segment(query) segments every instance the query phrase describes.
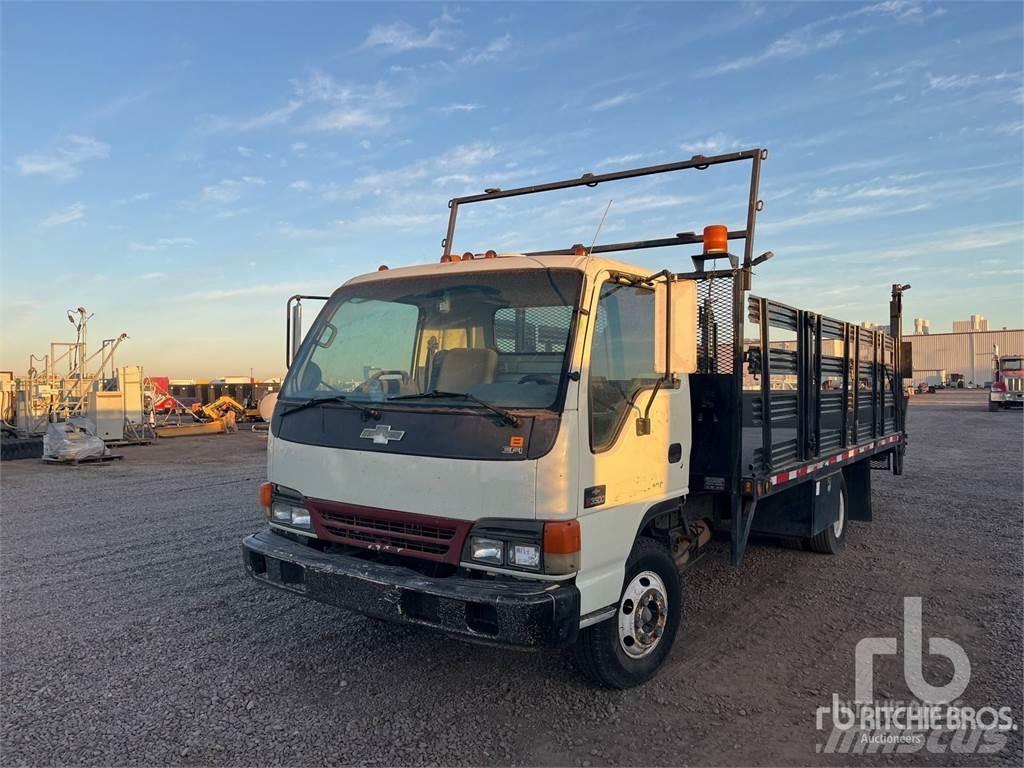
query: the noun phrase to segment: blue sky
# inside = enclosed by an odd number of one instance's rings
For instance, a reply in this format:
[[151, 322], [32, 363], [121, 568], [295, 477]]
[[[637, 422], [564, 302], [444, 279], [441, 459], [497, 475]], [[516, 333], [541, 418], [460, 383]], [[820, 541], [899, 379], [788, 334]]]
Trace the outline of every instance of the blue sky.
[[[884, 320], [890, 283], [911, 282], [907, 317], [926, 316], [936, 331], [978, 312], [998, 326], [1024, 327], [1022, 7], [1019, 3], [884, 2], [873, 4], [281, 4], [4, 3], [2, 22], [2, 369], [25, 371], [28, 355], [69, 336], [64, 310], [82, 305], [94, 312], [93, 339], [129, 333], [119, 361], [143, 364], [152, 376], [281, 375], [285, 299], [289, 294], [328, 292], [355, 273], [438, 259], [450, 196], [753, 146], [767, 146], [758, 247], [777, 254], [755, 277], [755, 292], [852, 320]], [[744, 205], [743, 177], [714, 169], [559, 196], [477, 208], [461, 227], [455, 248], [515, 250], [589, 242], [606, 205], [613, 200], [601, 240], [667, 235], [715, 223], [738, 224]], [[643, 266], [687, 268], [683, 248], [638, 255]]]

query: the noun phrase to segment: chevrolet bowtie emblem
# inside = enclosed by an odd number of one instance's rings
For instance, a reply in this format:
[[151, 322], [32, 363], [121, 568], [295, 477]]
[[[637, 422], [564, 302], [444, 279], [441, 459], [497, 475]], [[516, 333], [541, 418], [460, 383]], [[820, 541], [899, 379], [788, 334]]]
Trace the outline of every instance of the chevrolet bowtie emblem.
[[387, 445], [391, 440], [398, 441], [404, 437], [405, 431], [399, 430], [393, 430], [390, 425], [377, 424], [374, 428], [367, 428], [362, 430], [360, 434], [360, 438], [367, 439], [372, 439], [374, 444]]

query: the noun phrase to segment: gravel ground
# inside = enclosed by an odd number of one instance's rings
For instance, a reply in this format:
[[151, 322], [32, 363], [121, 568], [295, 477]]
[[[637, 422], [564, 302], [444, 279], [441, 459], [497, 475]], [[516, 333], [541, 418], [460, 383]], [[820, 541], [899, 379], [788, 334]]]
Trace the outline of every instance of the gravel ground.
[[[1020, 413], [987, 413], [982, 392], [915, 396], [910, 415], [911, 449], [902, 479], [874, 472], [874, 523], [853, 523], [843, 556], [826, 557], [762, 542], [753, 544], [741, 569], [730, 569], [724, 541], [685, 575], [685, 621], [669, 664], [655, 681], [639, 689], [619, 693], [593, 689], [577, 675], [567, 654], [523, 654], [454, 642], [428, 632], [387, 625], [262, 588], [243, 577], [238, 540], [262, 524], [254, 496], [264, 470], [264, 442], [253, 433], [162, 441], [152, 446], [121, 449], [126, 459], [103, 466], [53, 467], [26, 460], [2, 465], [1, 761], [5, 765], [201, 765], [448, 764], [607, 765], [1014, 764], [1024, 763], [1019, 730], [996, 755], [818, 755], [815, 708], [853, 695], [853, 648], [862, 637], [900, 635], [903, 596], [923, 595], [925, 636], [946, 636], [965, 647], [973, 672], [963, 699], [972, 706], [1013, 706], [1015, 723], [1022, 723], [1022, 429]], [[876, 692], [908, 698], [899, 660], [876, 661]], [[940, 657], [927, 657], [925, 673], [934, 685], [949, 679], [949, 665]]]

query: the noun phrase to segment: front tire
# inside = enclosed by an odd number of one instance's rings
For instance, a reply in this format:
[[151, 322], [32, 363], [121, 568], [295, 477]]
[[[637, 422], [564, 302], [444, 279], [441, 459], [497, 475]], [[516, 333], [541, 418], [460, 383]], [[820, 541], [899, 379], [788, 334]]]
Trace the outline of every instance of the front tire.
[[990, 400], [988, 404], [988, 408], [989, 412], [996, 412], [1000, 410], [1000, 403]]
[[667, 548], [650, 538], [639, 537], [627, 562], [624, 583], [615, 616], [581, 631], [575, 647], [577, 661], [582, 671], [596, 683], [607, 688], [624, 689], [640, 685], [653, 677], [669, 655], [679, 626], [681, 614], [681, 592], [678, 569]]

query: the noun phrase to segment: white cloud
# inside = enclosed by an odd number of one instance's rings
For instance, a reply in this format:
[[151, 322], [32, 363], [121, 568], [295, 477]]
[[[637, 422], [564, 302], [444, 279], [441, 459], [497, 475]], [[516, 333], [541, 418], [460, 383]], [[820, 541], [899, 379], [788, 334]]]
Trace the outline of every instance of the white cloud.
[[456, 20], [445, 11], [442, 15], [430, 21], [428, 25], [429, 31], [421, 32], [405, 21], [400, 21], [390, 24], [377, 25], [371, 28], [362, 46], [367, 48], [378, 47], [395, 52], [432, 48], [447, 49], [452, 47]]
[[92, 137], [73, 135], [60, 147], [52, 153], [36, 153], [19, 156], [16, 160], [20, 175], [45, 175], [60, 181], [69, 181], [81, 175], [80, 165], [86, 161], [109, 157], [110, 146]]
[[148, 192], [141, 192], [143, 193], [138, 193], [126, 198], [122, 198], [112, 201], [111, 205], [117, 207], [123, 206], [133, 202], [139, 202], [147, 200], [153, 196]]
[[880, 81], [873, 85], [865, 91], [870, 93], [891, 90], [900, 87], [905, 84], [905, 80], [897, 78]]
[[79, 202], [71, 205], [64, 209], [52, 213], [40, 223], [43, 228], [50, 228], [65, 225], [85, 218], [85, 212], [86, 208], [84, 204]]
[[438, 108], [438, 111], [442, 113], [449, 114], [460, 112], [466, 113], [475, 111], [481, 108], [480, 105], [472, 103], [456, 103]]
[[199, 120], [199, 128], [206, 133], [220, 133], [224, 132], [239, 133], [254, 131], [286, 124], [303, 105], [303, 101], [295, 98], [282, 107], [254, 115], [244, 116], [204, 115]]
[[277, 228], [278, 233], [285, 237], [296, 239], [316, 240], [319, 239], [329, 239], [335, 237], [339, 234], [339, 228], [344, 225], [345, 221], [338, 219], [324, 226], [318, 227], [307, 227], [297, 226], [287, 222], [281, 222]]
[[311, 185], [308, 181], [302, 180], [297, 180], [289, 183], [289, 188], [294, 190], [301, 191], [307, 191], [311, 189]]
[[993, 129], [997, 133], [1012, 136], [1020, 135], [1024, 130], [1024, 122], [1017, 122], [1015, 123], [1008, 123], [997, 126]]
[[353, 223], [374, 227], [393, 229], [399, 229], [419, 227], [437, 221], [437, 214], [382, 213], [362, 216]]
[[245, 177], [239, 179], [224, 179], [215, 184], [204, 187], [200, 193], [200, 200], [207, 203], [226, 204], [237, 201], [242, 195], [246, 187], [254, 185], [261, 186], [267, 182], [260, 177]]
[[438, 167], [442, 169], [456, 169], [474, 167], [497, 156], [498, 150], [493, 144], [479, 143], [458, 146], [441, 155], [436, 162]]
[[390, 122], [390, 112], [400, 106], [400, 102], [384, 84], [378, 83], [371, 87], [359, 87], [338, 83], [327, 73], [315, 71], [303, 82], [295, 83], [296, 92], [312, 106], [326, 105], [326, 110], [310, 118], [304, 127], [308, 130], [323, 131], [345, 131], [380, 127]]
[[589, 107], [590, 111], [602, 111], [619, 106], [633, 99], [632, 94], [620, 93], [597, 102]]
[[251, 157], [254, 151], [250, 148], [240, 145], [235, 148], [240, 156], [245, 157]]
[[465, 65], [475, 65], [496, 59], [502, 53], [508, 50], [511, 46], [511, 34], [506, 34], [493, 40], [485, 48], [471, 50], [460, 58], [459, 63]]
[[253, 209], [248, 207], [241, 208], [223, 209], [214, 214], [216, 219], [231, 219], [251, 213]]
[[791, 31], [776, 39], [758, 53], [733, 59], [700, 71], [697, 76], [716, 75], [746, 69], [769, 61], [797, 59], [850, 42], [866, 33], [867, 29], [850, 26], [841, 27], [843, 23], [855, 18], [886, 16], [900, 22], [918, 23], [930, 18], [943, 15], [944, 11], [939, 9], [929, 13], [921, 2], [914, 0], [885, 0], [871, 5], [852, 6], [853, 10], [815, 20]]
[[308, 145], [304, 142], [295, 142], [290, 145], [290, 151], [298, 156], [302, 156], [306, 149], [308, 149]]
[[597, 163], [595, 167], [621, 166], [635, 162], [642, 159], [645, 155], [638, 153], [631, 153], [618, 156], [608, 157]]
[[140, 275], [138, 279], [143, 280], [154, 280], [166, 278], [166, 274], [162, 272], [151, 272]]
[[133, 242], [129, 244], [129, 248], [134, 251], [140, 251], [149, 252], [163, 250], [178, 247], [192, 247], [195, 243], [194, 239], [187, 237], [175, 237], [171, 238], [161, 238], [153, 242], [147, 243]]
[[921, 193], [924, 189], [920, 187], [880, 184], [847, 184], [847, 185], [817, 188], [810, 195], [810, 199], [815, 202], [828, 199], [832, 200], [883, 199], [906, 197]]
[[722, 133], [718, 133], [703, 139], [680, 143], [680, 148], [682, 151], [696, 154], [713, 154], [733, 150], [741, 146], [741, 142]]
[[303, 286], [297, 283], [281, 283], [269, 284], [265, 283], [235, 288], [205, 291], [192, 293], [179, 297], [180, 301], [219, 301], [257, 296], [277, 296], [286, 295], [304, 290], [308, 290], [309, 286]]
[[225, 179], [215, 184], [203, 188], [200, 195], [202, 201], [214, 203], [228, 203], [233, 202], [240, 198], [242, 193], [242, 181]]
[[940, 91], [967, 88], [987, 83], [997, 82], [1009, 79], [1019, 79], [1022, 74], [1003, 71], [999, 73], [990, 75], [980, 75], [975, 73], [965, 74], [957, 74], [942, 76], [934, 76], [928, 73], [928, 91], [936, 90]]
[[473, 181], [473, 177], [467, 174], [451, 174], [438, 177], [433, 181], [435, 186], [445, 186], [449, 184], [468, 184]]
[[313, 119], [309, 122], [307, 127], [312, 130], [321, 131], [342, 131], [354, 129], [380, 127], [389, 123], [389, 117], [364, 107], [352, 107], [332, 110]]
[[716, 75], [749, 68], [768, 61], [778, 59], [787, 60], [807, 56], [815, 52], [834, 47], [845, 41], [846, 33], [842, 30], [833, 30], [824, 34], [819, 34], [815, 30], [803, 27], [779, 38], [774, 41], [758, 54], [736, 58], [715, 66], [700, 73], [704, 75]]

